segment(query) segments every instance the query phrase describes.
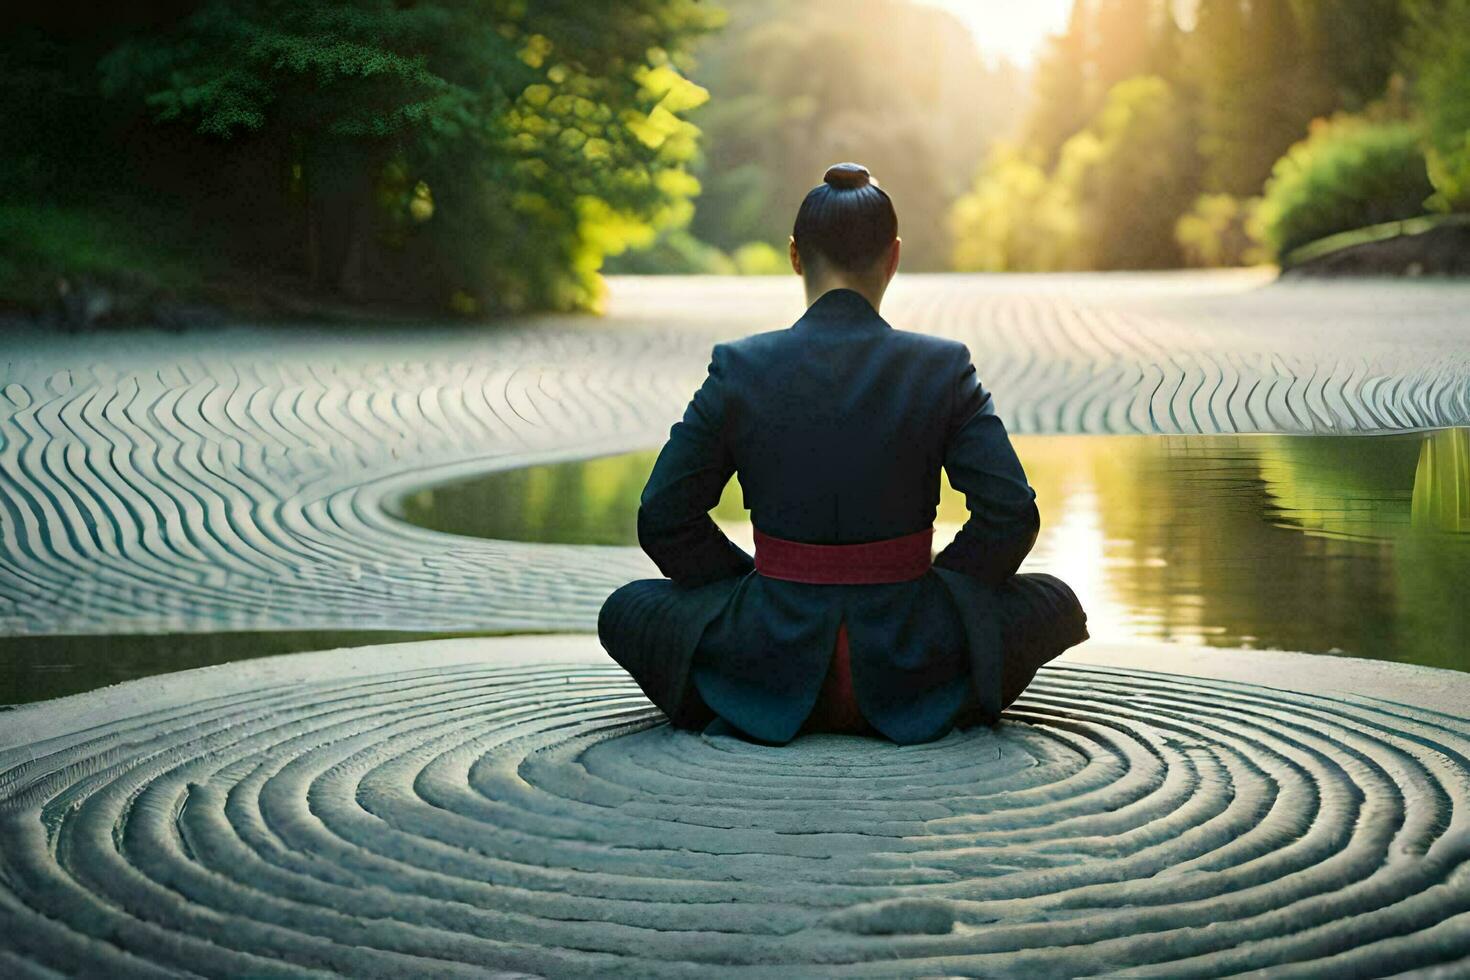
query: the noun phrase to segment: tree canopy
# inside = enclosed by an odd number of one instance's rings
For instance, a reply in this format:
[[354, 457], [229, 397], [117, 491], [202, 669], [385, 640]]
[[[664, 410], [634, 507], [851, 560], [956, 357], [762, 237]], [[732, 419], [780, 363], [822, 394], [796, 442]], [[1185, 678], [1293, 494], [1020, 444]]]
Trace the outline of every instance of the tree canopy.
[[[1304, 229], [1470, 207], [1470, 0], [1074, 0], [1066, 29], [1049, 40], [1033, 79], [1033, 99], [1020, 139], [1000, 148], [978, 169], [971, 192], [956, 203], [955, 267], [983, 269], [1154, 267], [1208, 261], [1228, 263], [1259, 256], [1251, 237], [1274, 249]], [[1315, 121], [1346, 112], [1378, 130], [1362, 133], [1346, 122], [1307, 146]], [[1293, 214], [1294, 232], [1285, 236], [1263, 230], [1269, 215]], [[1351, 175], [1351, 187], [1329, 188], [1329, 174]], [[1282, 172], [1311, 172], [1313, 179], [1281, 181]], [[1422, 195], [1426, 173], [1433, 180], [1433, 198]], [[1263, 194], [1288, 195], [1258, 208]]]
[[[648, 238], [664, 223], [687, 218], [699, 186], [686, 167], [695, 154], [697, 129], [684, 117], [708, 95], [689, 78], [691, 40], [721, 23], [723, 11], [699, 0], [627, 0], [601, 5], [568, 0], [348, 0], [207, 0], [124, 16], [72, 66], [71, 83], [126, 123], [92, 134], [138, 164], [109, 191], [141, 187], [173, 197], [202, 224], [227, 223], [243, 262], [258, 262], [260, 274], [298, 276], [348, 297], [450, 301], [466, 311], [597, 305], [597, 270], [604, 255]], [[37, 53], [76, 40], [49, 18], [30, 25]]]
[[712, 96], [689, 117], [704, 133], [695, 170], [704, 185], [689, 230], [699, 240], [730, 251], [753, 241], [779, 250], [777, 268], [786, 269], [786, 242], [801, 201], [832, 163], [853, 159], [866, 165], [895, 202], [901, 229], [919, 229], [905, 236], [904, 269], [948, 269], [950, 244], [945, 237], [943, 216], [967, 187], [976, 162], [1019, 118], [1025, 78], [1014, 64], [985, 61], [968, 31], [948, 12], [903, 0], [807, 0], [799, 4], [770, 0], [731, 0], [729, 24], [699, 42], [697, 79]]

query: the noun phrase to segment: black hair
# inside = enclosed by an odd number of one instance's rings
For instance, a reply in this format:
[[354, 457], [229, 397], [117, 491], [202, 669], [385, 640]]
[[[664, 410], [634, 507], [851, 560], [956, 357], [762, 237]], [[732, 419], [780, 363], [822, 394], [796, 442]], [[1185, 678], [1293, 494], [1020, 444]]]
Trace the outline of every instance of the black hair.
[[850, 273], [866, 273], [897, 237], [897, 217], [892, 201], [863, 165], [849, 162], [836, 164], [827, 170], [823, 182], [810, 190], [801, 204], [794, 223], [793, 235], [804, 270], [823, 264]]

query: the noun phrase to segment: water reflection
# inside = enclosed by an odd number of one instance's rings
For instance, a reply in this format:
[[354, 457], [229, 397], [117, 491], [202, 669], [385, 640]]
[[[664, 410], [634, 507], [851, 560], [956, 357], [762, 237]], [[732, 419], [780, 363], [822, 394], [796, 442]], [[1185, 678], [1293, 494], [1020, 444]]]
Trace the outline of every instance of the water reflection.
[[1411, 503], [1411, 526], [1420, 530], [1456, 533], [1470, 531], [1470, 429], [1450, 429], [1434, 432], [1423, 442], [1417, 466]]
[[[1215, 645], [1333, 652], [1470, 670], [1470, 617], [1464, 601], [1470, 544], [1470, 429], [1368, 437], [1238, 436], [1039, 436], [1018, 438], [1017, 446], [1043, 510], [1043, 532], [1027, 568], [1056, 572], [1072, 584], [1087, 607], [1092, 636], [1105, 640], [1158, 639]], [[613, 545], [636, 545], [636, 503], [657, 453], [650, 451], [494, 474], [418, 491], [397, 502], [402, 516], [413, 523], [447, 532], [520, 540]], [[734, 540], [751, 550], [751, 528], [736, 479], [729, 484], [713, 516]], [[936, 548], [948, 542], [966, 517], [963, 498], [945, 484], [936, 525]]]

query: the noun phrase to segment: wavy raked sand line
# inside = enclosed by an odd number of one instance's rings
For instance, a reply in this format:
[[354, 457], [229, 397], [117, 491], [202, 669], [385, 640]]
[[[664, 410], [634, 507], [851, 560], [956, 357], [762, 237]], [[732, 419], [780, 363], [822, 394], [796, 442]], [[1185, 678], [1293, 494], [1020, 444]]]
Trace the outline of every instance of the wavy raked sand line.
[[1255, 675], [1289, 677], [1310, 691], [1107, 665], [1108, 653], [1049, 665], [1000, 724], [905, 748], [854, 736], [805, 736], [784, 749], [672, 729], [588, 637], [430, 643], [277, 658], [150, 679], [0, 716], [0, 852], [0, 956], [18, 973], [443, 976], [499, 970], [550, 976], [751, 976], [1040, 975], [1224, 976], [1262, 968], [1295, 976], [1377, 976], [1470, 961], [1470, 718], [1327, 687], [1323, 664], [1344, 689], [1414, 680], [1437, 703], [1464, 703], [1470, 679], [1446, 672], [1287, 654], [1250, 654]]
[[[0, 361], [0, 631], [11, 634], [358, 628], [442, 630], [591, 629], [601, 600], [619, 583], [655, 572], [638, 551], [469, 540], [406, 526], [382, 513], [385, 492], [443, 476], [660, 444], [702, 377], [713, 341], [788, 325], [804, 307], [797, 279], [616, 279], [609, 318], [547, 317], [494, 329], [263, 330], [242, 327], [179, 337], [156, 334], [15, 337]], [[1364, 432], [1470, 423], [1470, 285], [1423, 283], [1264, 284], [1259, 273], [1023, 276], [899, 276], [882, 307], [890, 323], [966, 340], [1009, 428], [1016, 432]]]

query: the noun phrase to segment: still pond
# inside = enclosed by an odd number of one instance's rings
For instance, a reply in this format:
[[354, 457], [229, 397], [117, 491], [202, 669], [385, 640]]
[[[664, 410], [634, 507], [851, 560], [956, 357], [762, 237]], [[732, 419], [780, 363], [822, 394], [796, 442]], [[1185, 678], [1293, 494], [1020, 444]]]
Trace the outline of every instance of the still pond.
[[[1028, 436], [1014, 440], [1042, 511], [1042, 533], [1024, 569], [1057, 573], [1073, 586], [1088, 611], [1090, 633], [1099, 641], [1156, 641], [1353, 655], [1468, 670], [1470, 661], [1470, 428], [1375, 436]], [[493, 473], [419, 489], [393, 502], [397, 517], [447, 533], [527, 541], [636, 547], [636, 508], [656, 450]], [[141, 676], [269, 654], [425, 638], [445, 634], [299, 631], [148, 636], [0, 637], [0, 705], [40, 700]], [[728, 486], [713, 516], [734, 541], [753, 552], [752, 531], [736, 477]], [[967, 516], [962, 496], [943, 483], [934, 548], [947, 544]]]
[[[1028, 436], [1014, 441], [1042, 511], [1042, 533], [1023, 570], [1053, 572], [1071, 584], [1088, 610], [1090, 633], [1099, 641], [1159, 640], [1208, 645], [1338, 653], [1470, 670], [1470, 428], [1377, 436]], [[451, 533], [527, 541], [636, 546], [636, 510], [640, 493], [657, 454], [651, 451], [500, 472], [420, 490], [397, 501], [400, 516], [416, 524]], [[752, 530], [736, 476], [712, 515], [733, 541], [752, 552]], [[942, 481], [934, 548], [947, 544], [967, 517], [963, 497]]]

